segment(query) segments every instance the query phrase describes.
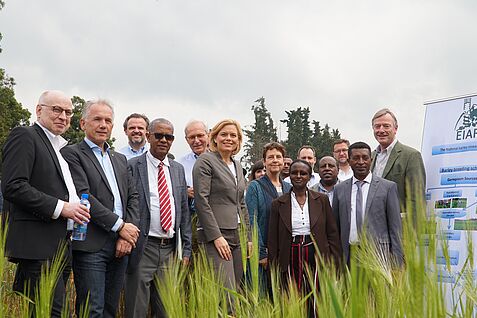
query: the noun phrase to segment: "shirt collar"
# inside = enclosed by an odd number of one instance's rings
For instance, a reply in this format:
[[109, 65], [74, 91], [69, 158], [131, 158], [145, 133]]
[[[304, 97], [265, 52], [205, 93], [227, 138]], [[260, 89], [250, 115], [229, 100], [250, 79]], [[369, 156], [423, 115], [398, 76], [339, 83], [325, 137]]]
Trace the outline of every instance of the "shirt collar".
[[[364, 180], [361, 180], [364, 181], [369, 184], [371, 183], [372, 179], [372, 172], [370, 171]], [[352, 178], [353, 178], [352, 182], [354, 185], [357, 181], [361, 181], [359, 180], [353, 176]]]
[[[91, 149], [97, 148], [98, 149], [102, 150], [99, 146], [94, 143], [86, 137], [85, 136], [84, 140]], [[106, 142], [104, 143], [105, 147], [105, 151], [109, 154], [110, 148], [109, 144]]]
[[37, 121], [35, 123], [44, 131], [50, 141], [55, 147], [58, 146], [58, 150], [62, 148], [67, 145], [68, 142], [64, 138], [59, 135], [56, 135], [54, 134], [42, 125]]
[[[146, 154], [147, 159], [156, 167], [158, 167], [161, 162], [162, 161], [152, 155], [150, 151], [149, 150]], [[166, 156], [162, 162], [165, 166], [170, 167], [170, 164], [168, 156], [166, 154]]]
[[393, 149], [398, 140], [397, 139], [396, 137], [391, 144], [390, 144], [387, 148], [383, 149], [382, 150], [380, 145], [377, 146], [376, 151], [378, 153], [380, 153], [385, 150], [388, 153], [390, 153]]
[[128, 147], [131, 152], [131, 153], [135, 154], [139, 153], [143, 153], [147, 148], [147, 142], [138, 150], [136, 150], [130, 146], [129, 142], [128, 144]]

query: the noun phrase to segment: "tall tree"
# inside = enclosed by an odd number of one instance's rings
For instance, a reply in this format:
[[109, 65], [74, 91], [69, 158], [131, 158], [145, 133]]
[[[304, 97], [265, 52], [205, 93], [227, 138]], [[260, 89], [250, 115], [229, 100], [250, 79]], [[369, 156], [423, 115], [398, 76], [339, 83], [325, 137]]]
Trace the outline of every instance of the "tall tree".
[[[69, 144], [75, 144], [80, 142], [85, 138], [85, 133], [81, 129], [80, 125], [80, 121], [82, 113], [85, 103], [86, 103], [84, 99], [78, 96], [73, 96], [71, 99], [73, 106], [73, 116], [71, 119], [71, 125], [69, 129], [62, 136], [67, 140]], [[114, 149], [113, 145], [116, 139], [113, 137], [107, 140], [109, 145]]]
[[313, 127], [313, 135], [311, 141], [311, 145], [316, 149], [316, 153], [317, 160], [318, 159], [326, 155], [332, 155], [333, 142], [336, 140], [341, 138], [340, 134], [337, 128], [330, 131], [330, 127], [327, 123], [323, 129], [320, 125], [320, 122], [314, 120], [312, 121]]
[[29, 121], [31, 113], [18, 102], [15, 97], [14, 88], [15, 82], [13, 78], [6, 75], [4, 69], [0, 69], [0, 148], [0, 163], [3, 156], [3, 146], [10, 132], [14, 127], [22, 125], [29, 125]]
[[254, 163], [262, 158], [262, 150], [264, 145], [272, 141], [277, 141], [277, 130], [274, 124], [270, 113], [267, 109], [265, 103], [265, 99], [263, 96], [255, 101], [256, 104], [251, 107], [255, 117], [255, 123], [248, 129], [243, 129], [244, 133], [247, 138], [247, 141], [244, 146], [245, 153], [246, 165]]
[[287, 119], [281, 121], [285, 124], [286, 122], [288, 135], [286, 142], [284, 143], [286, 147], [288, 155], [293, 158], [295, 158], [299, 148], [304, 145], [311, 145], [312, 132], [310, 128], [310, 124], [309, 119], [310, 112], [309, 107], [303, 108], [299, 106], [296, 110], [284, 111], [287, 115]]

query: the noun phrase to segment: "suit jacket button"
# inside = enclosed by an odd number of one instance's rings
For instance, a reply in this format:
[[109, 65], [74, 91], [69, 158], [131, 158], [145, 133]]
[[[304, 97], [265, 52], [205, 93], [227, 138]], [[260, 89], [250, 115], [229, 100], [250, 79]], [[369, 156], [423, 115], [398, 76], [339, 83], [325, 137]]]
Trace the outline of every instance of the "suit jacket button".
[[66, 200], [64, 201], [69, 201], [69, 196], [67, 195], [65, 195], [64, 199]]

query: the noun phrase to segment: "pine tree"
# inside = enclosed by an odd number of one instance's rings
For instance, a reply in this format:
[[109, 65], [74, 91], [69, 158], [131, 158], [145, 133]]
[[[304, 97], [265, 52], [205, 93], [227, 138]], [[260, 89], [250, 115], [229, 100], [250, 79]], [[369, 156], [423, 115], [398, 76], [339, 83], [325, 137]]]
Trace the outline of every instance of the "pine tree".
[[270, 113], [267, 109], [265, 103], [265, 98], [261, 97], [255, 101], [256, 104], [251, 107], [252, 111], [254, 112], [255, 122], [249, 129], [243, 129], [244, 133], [247, 138], [247, 141], [244, 146], [246, 165], [250, 165], [259, 160], [262, 159], [262, 151], [265, 144], [273, 141], [277, 141], [277, 131], [275, 127]]

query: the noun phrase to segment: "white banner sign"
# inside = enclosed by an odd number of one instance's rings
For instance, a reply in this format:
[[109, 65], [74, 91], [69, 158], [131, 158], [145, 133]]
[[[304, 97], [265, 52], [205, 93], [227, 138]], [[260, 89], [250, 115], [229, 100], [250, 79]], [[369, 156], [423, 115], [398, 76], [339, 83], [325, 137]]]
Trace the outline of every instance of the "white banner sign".
[[[434, 215], [438, 224], [438, 238], [441, 246], [447, 244], [450, 261], [450, 272], [445, 268], [446, 260], [441, 247], [437, 253], [437, 262], [439, 266], [438, 276], [440, 281], [451, 284], [446, 288], [448, 292], [447, 305], [453, 305], [458, 299], [463, 281], [461, 275], [468, 256], [467, 240], [471, 239], [474, 244], [474, 264], [477, 264], [477, 172], [477, 95], [462, 97], [427, 103], [423, 137], [422, 153], [427, 175], [426, 196], [428, 212]], [[475, 279], [476, 268], [469, 268], [467, 263], [467, 268]], [[449, 292], [455, 284], [457, 288], [453, 293]]]

